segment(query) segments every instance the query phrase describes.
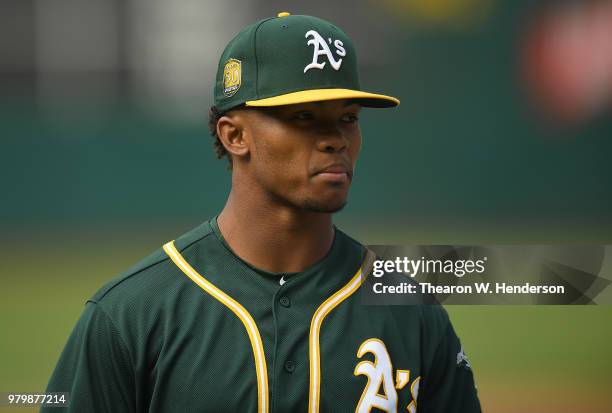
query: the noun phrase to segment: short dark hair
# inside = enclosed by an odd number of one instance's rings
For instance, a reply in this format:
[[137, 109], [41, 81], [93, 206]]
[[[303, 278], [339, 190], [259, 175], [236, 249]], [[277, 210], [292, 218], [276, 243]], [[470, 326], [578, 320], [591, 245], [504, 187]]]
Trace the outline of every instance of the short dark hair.
[[208, 126], [210, 134], [214, 141], [213, 143], [217, 158], [221, 159], [225, 156], [227, 156], [229, 164], [228, 169], [232, 170], [232, 159], [223, 145], [218, 136], [217, 131], [217, 124], [220, 118], [225, 115], [226, 112], [220, 112], [216, 106], [211, 106], [209, 111], [208, 120]]

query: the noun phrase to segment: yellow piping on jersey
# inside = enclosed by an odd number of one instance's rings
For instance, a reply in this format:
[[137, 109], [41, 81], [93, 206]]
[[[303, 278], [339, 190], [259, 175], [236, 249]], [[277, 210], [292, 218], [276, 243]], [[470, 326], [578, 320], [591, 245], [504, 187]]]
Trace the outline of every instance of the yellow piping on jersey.
[[336, 307], [355, 292], [361, 285], [366, 277], [361, 277], [363, 269], [367, 267], [368, 262], [371, 257], [370, 250], [367, 254], [361, 266], [349, 282], [320, 305], [312, 317], [309, 336], [310, 385], [308, 413], [318, 413], [319, 409], [320, 389], [320, 348], [319, 341], [321, 325], [326, 316]]
[[203, 277], [187, 262], [176, 248], [173, 240], [163, 245], [163, 249], [176, 265], [193, 281], [200, 287], [231, 310], [243, 323], [248, 334], [254, 354], [258, 392], [258, 412], [263, 413], [268, 413], [268, 382], [266, 362], [261, 337], [256, 324], [249, 312], [240, 304]]

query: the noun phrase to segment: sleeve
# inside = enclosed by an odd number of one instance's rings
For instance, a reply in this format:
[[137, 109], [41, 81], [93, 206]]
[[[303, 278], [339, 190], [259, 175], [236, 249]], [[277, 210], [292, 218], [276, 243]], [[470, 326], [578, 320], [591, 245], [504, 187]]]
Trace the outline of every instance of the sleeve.
[[92, 301], [88, 301], [62, 352], [48, 384], [47, 392], [69, 392], [69, 404], [67, 408], [42, 407], [41, 412], [52, 412], [61, 411], [66, 413], [77, 412], [136, 412], [135, 377], [130, 354], [115, 325], [98, 303]]
[[471, 365], [456, 334], [445, 310], [440, 306], [439, 316], [444, 319], [441, 338], [435, 348], [428, 373], [424, 374], [421, 392], [418, 398], [418, 412], [423, 413], [481, 413], [481, 408], [474, 379]]

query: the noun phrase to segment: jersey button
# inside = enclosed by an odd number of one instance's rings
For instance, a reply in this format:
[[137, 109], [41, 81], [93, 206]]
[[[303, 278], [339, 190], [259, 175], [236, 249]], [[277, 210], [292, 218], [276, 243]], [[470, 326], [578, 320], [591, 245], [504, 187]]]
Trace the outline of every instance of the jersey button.
[[292, 373], [294, 372], [295, 368], [295, 362], [292, 360], [288, 360], [284, 363], [284, 367], [287, 372]]
[[290, 299], [288, 297], [284, 296], [282, 296], [279, 300], [279, 302], [282, 306], [287, 308], [290, 307], [291, 303]]

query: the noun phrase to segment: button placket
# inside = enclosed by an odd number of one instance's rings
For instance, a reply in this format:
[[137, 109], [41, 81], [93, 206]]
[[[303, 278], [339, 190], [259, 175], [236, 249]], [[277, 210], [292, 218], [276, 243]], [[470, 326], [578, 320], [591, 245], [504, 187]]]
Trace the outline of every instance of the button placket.
[[293, 279], [282, 276], [284, 282], [280, 283], [273, 299], [273, 304], [275, 307], [275, 317], [277, 325], [277, 334], [279, 334], [276, 340], [274, 369], [275, 375], [274, 393], [272, 397], [273, 401], [274, 411], [292, 411], [294, 406], [291, 409], [285, 404], [291, 401], [283, 399], [289, 389], [298, 385], [302, 385], [303, 378], [300, 374], [296, 376], [295, 372], [302, 361], [295, 351], [295, 338], [290, 332], [289, 328], [296, 320], [301, 318], [297, 312], [299, 306], [293, 295], [295, 287], [292, 284]]

